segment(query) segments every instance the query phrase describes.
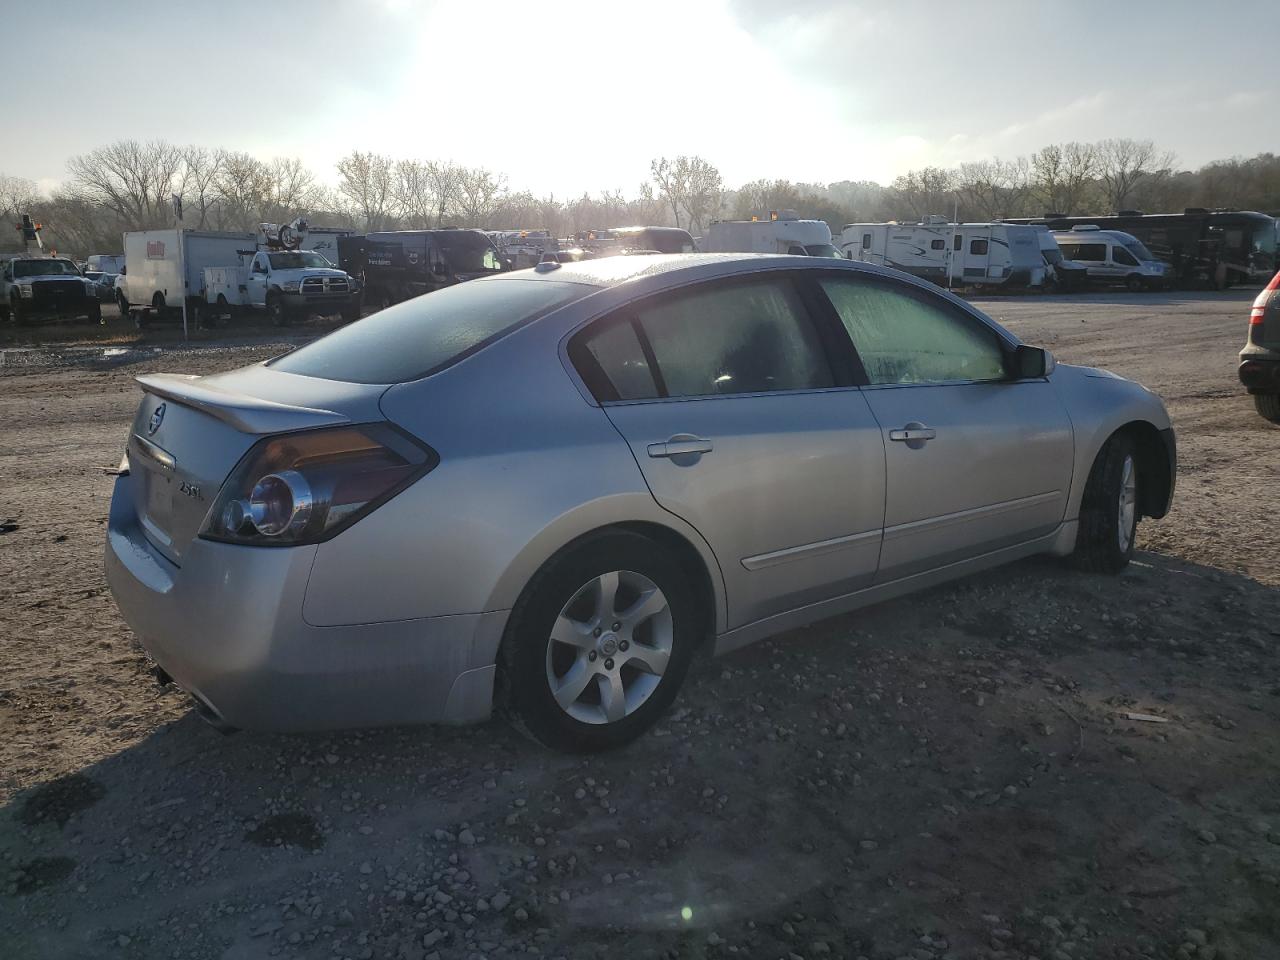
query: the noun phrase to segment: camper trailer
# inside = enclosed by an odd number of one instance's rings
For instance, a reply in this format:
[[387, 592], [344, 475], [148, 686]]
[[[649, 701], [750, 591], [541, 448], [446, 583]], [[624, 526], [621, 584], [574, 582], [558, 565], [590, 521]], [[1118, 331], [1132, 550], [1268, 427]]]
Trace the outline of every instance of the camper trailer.
[[825, 221], [800, 219], [790, 211], [779, 214], [772, 214], [768, 220], [730, 221], [712, 221], [700, 249], [710, 252], [744, 252], [837, 257], [841, 254], [833, 247], [831, 230]]
[[942, 285], [1001, 287], [1043, 287], [1048, 274], [1038, 232], [1034, 227], [1001, 223], [951, 223], [941, 216], [933, 216], [916, 223], [871, 223], [846, 225], [839, 238], [838, 248], [844, 257], [895, 268]]

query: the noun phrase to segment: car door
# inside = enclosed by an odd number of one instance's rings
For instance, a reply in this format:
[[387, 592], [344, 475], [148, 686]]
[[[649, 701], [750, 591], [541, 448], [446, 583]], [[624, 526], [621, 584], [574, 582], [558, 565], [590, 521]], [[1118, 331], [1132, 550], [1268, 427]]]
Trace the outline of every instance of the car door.
[[1013, 342], [1003, 340], [996, 328], [939, 294], [890, 278], [828, 275], [818, 280], [856, 348], [868, 383], [862, 390], [883, 432], [886, 454], [885, 526], [877, 582], [884, 582], [1023, 542], [1053, 532], [1064, 518], [1074, 459], [1074, 438], [1066, 409], [1049, 379], [1011, 380], [1004, 373]]
[[254, 256], [247, 281], [247, 294], [249, 303], [256, 306], [265, 306], [268, 277], [266, 254], [259, 253]]
[[[773, 271], [753, 278], [718, 281], [642, 301], [593, 324], [571, 341], [570, 357], [629, 446], [657, 502], [698, 530], [715, 554], [724, 577], [730, 628], [871, 584], [878, 562], [884, 503], [884, 450], [881, 432], [862, 393], [851, 382], [847, 345], [831, 317], [810, 314], [802, 290], [788, 273]], [[831, 355], [831, 343], [844, 347], [844, 357]]]

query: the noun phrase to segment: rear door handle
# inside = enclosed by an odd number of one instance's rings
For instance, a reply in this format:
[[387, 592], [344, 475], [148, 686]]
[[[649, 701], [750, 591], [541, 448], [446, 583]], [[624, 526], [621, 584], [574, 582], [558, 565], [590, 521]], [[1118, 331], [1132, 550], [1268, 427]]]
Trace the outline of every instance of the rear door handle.
[[891, 441], [905, 442], [918, 446], [929, 440], [935, 439], [936, 431], [918, 422], [912, 422], [907, 424], [902, 428], [889, 431], [889, 437]]
[[680, 434], [670, 438], [664, 442], [647, 444], [647, 452], [650, 458], [668, 458], [677, 456], [710, 453], [714, 447], [710, 440], [686, 434]]

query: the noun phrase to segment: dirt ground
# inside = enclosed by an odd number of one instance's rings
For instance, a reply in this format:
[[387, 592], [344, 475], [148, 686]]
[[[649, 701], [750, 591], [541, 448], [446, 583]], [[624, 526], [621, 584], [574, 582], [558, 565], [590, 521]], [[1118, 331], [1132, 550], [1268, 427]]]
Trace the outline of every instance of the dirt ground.
[[1258, 418], [1233, 377], [1252, 293], [1003, 298], [980, 304], [1026, 340], [1141, 380], [1167, 400], [1179, 435], [1180, 473], [1173, 514], [1141, 526], [1137, 561], [1117, 579], [1083, 575], [1051, 560], [1036, 560], [838, 618], [697, 666], [673, 711], [653, 733], [621, 752], [586, 758], [549, 755], [496, 721], [470, 729], [402, 729], [322, 736], [218, 735], [195, 717], [180, 694], [154, 686], [104, 585], [101, 556], [112, 478], [138, 394], [130, 378], [147, 371], [210, 373], [277, 352], [267, 341], [158, 353], [11, 354], [0, 370], [0, 794], [0, 958], [492, 958], [505, 957], [836, 958], [1280, 958], [1280, 567], [1280, 529], [1272, 519], [1280, 475], [1280, 431]]

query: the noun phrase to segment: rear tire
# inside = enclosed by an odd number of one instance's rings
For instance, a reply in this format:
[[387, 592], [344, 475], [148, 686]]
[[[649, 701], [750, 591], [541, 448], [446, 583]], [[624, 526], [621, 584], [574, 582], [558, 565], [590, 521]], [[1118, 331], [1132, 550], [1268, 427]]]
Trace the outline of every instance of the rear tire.
[[1139, 481], [1136, 447], [1128, 436], [1121, 434], [1110, 438], [1099, 453], [1088, 478], [1081, 505], [1073, 563], [1079, 568], [1090, 572], [1116, 574], [1127, 566], [1133, 555], [1139, 511], [1138, 485]]
[[1255, 394], [1253, 399], [1258, 414], [1271, 423], [1280, 424], [1280, 394]]
[[635, 533], [617, 532], [591, 537], [553, 560], [532, 579], [512, 612], [500, 652], [500, 695], [512, 723], [548, 747], [567, 752], [591, 752], [623, 746], [646, 731], [670, 705], [683, 681], [699, 638], [698, 608], [678, 562], [654, 542]]

